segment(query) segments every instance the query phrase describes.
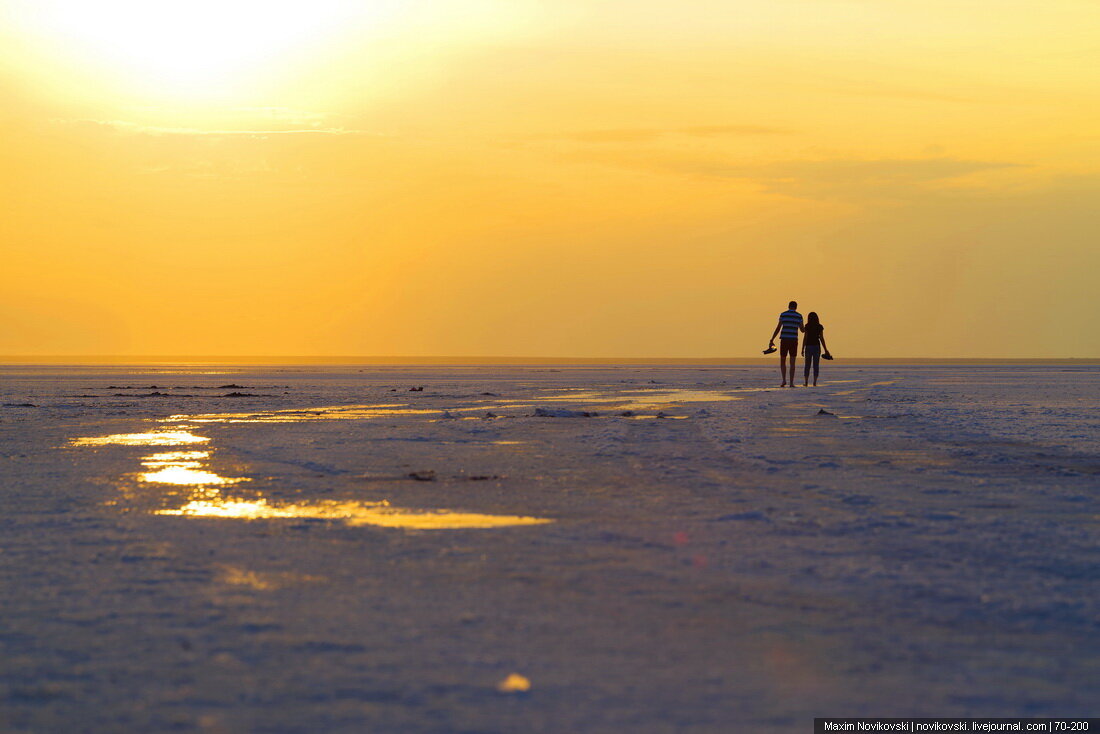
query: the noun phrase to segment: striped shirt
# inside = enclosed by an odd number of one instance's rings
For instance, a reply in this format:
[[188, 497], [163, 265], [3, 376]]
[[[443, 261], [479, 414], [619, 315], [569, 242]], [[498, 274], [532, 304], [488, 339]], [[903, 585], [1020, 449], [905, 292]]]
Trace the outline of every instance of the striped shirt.
[[789, 310], [780, 314], [779, 321], [782, 326], [780, 337], [782, 339], [798, 339], [799, 331], [803, 324], [803, 318], [801, 314], [794, 310]]

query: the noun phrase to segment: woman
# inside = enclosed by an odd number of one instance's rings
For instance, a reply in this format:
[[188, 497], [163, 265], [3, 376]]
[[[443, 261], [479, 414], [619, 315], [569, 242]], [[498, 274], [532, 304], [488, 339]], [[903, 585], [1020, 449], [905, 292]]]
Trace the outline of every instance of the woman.
[[813, 385], [817, 386], [819, 370], [819, 361], [823, 350], [827, 359], [831, 358], [826, 345], [823, 334], [823, 327], [816, 312], [810, 312], [807, 316], [801, 352], [804, 359], [804, 386], [808, 386], [810, 370], [812, 365], [814, 380]]

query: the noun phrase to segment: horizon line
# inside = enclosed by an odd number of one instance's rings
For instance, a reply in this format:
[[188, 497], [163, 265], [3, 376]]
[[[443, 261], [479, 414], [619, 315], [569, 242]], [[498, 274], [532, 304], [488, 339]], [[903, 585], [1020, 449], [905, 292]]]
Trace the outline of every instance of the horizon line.
[[[692, 365], [760, 365], [774, 363], [775, 357], [543, 357], [517, 356], [404, 356], [331, 355], [319, 356], [297, 355], [134, 355], [91, 354], [87, 355], [0, 355], [0, 365], [165, 364], [229, 364], [248, 365], [269, 364], [292, 365], [408, 365], [412, 366], [479, 365]], [[1066, 364], [1087, 365], [1100, 364], [1100, 357], [853, 357], [838, 359], [834, 366], [888, 364], [962, 365], [967, 364]]]

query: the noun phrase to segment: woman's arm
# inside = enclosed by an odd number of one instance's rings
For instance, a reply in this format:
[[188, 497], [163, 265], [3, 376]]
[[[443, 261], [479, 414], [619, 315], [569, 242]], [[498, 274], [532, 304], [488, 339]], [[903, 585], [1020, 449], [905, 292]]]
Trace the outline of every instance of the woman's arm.
[[823, 333], [823, 329], [819, 337], [821, 343], [822, 353], [828, 353], [829, 351], [824, 338]]

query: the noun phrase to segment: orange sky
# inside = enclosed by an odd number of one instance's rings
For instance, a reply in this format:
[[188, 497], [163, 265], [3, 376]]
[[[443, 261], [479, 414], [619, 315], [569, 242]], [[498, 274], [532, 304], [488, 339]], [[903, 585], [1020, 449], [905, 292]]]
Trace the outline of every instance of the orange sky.
[[1090, 0], [967, 2], [963, 0], [555, 0], [425, 0], [147, 3], [136, 0], [0, 0], [0, 354], [475, 355], [705, 357], [758, 355], [789, 298], [819, 312], [834, 353], [855, 357], [1100, 357], [1095, 299], [1100, 181], [1100, 7]]

